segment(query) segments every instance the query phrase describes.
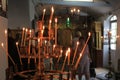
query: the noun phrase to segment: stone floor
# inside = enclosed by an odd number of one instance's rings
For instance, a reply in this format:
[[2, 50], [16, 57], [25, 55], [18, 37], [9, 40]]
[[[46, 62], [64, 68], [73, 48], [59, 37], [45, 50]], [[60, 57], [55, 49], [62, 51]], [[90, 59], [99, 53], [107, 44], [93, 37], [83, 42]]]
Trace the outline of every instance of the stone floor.
[[[109, 79], [104, 76], [108, 73], [108, 70], [104, 68], [95, 68], [96, 76], [97, 77], [91, 77], [90, 80], [114, 80], [116, 79]], [[79, 80], [77, 74], [76, 76], [76, 80]], [[84, 76], [83, 75], [82, 80], [86, 80]], [[65, 75], [64, 77], [66, 77]], [[114, 76], [112, 77], [114, 78]], [[55, 78], [55, 80], [56, 80], [56, 79]]]
[[[90, 80], [114, 80], [116, 79], [109, 79], [104, 76], [108, 73], [108, 70], [104, 68], [95, 68], [96, 76], [95, 78], [93, 77], [92, 76]], [[83, 75], [82, 80], [86, 80], [84, 76]], [[76, 79], [77, 80], [79, 80], [77, 76]], [[112, 77], [114, 78], [114, 76]]]

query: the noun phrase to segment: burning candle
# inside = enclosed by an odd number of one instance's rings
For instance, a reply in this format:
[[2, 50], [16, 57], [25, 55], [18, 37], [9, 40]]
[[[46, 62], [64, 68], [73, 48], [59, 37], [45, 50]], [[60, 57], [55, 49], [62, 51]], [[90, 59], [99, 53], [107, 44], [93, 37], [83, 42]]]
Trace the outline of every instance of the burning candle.
[[50, 19], [51, 21], [53, 16], [54, 10], [53, 6], [52, 5], [51, 12]]
[[54, 10], [53, 6], [51, 9], [51, 13], [49, 21], [49, 27], [48, 25], [49, 29], [49, 42], [50, 40], [50, 33], [52, 20], [54, 11]]
[[21, 66], [22, 64], [22, 59], [21, 61], [20, 51], [18, 46], [18, 42], [16, 42], [16, 45], [18, 53], [20, 60]]
[[[6, 46], [6, 50], [7, 60], [8, 61], [8, 54], [9, 56], [8, 51], [8, 35], [7, 37], [8, 33], [7, 29], [5, 29], [5, 37], [6, 41], [5, 39]], [[7, 63], [8, 66], [8, 62]]]
[[22, 35], [21, 46], [23, 45], [24, 38], [25, 28], [23, 27], [22, 31]]
[[53, 53], [54, 55], [54, 51], [56, 46], [54, 43], [53, 48]]
[[24, 44], [25, 47], [27, 35], [28, 29], [26, 27], [25, 31], [25, 35]]
[[80, 53], [80, 54], [77, 61], [75, 65], [75, 69], [77, 69], [79, 62], [82, 56], [82, 53]]
[[49, 42], [50, 40], [50, 36], [51, 32], [50, 34], [51, 29], [51, 25], [52, 21], [50, 19], [49, 24]]
[[70, 48], [68, 48], [68, 65], [70, 65]]
[[64, 69], [65, 63], [68, 55], [68, 51], [67, 49], [66, 54], [64, 61], [62, 68], [62, 72]]
[[31, 29], [29, 30], [30, 38], [32, 37], [32, 30]]
[[55, 45], [57, 45], [57, 21], [58, 21], [56, 17], [55, 19]]
[[32, 39], [31, 41], [32, 34], [32, 30], [29, 30], [30, 37], [29, 41], [28, 50], [28, 64], [30, 64], [30, 55], [31, 51], [30, 53], [31, 49], [31, 43]]
[[43, 11], [42, 22], [44, 21], [44, 17], [46, 10], [47, 9], [43, 9]]
[[79, 41], [77, 41], [77, 43], [74, 54], [72, 64], [74, 63], [75, 58], [78, 47], [79, 43]]
[[40, 44], [42, 47], [42, 43], [44, 42], [42, 42], [44, 30], [41, 30], [41, 39], [40, 37], [41, 41], [41, 44]]
[[58, 63], [63, 52], [63, 50], [60, 50], [60, 54], [58, 58], [57, 63]]
[[85, 45], [84, 45], [79, 57], [78, 57], [77, 61], [75, 65], [75, 69], [77, 69], [79, 63], [81, 58], [84, 53], [84, 51], [90, 38], [91, 34], [89, 31], [87, 41], [85, 43]]

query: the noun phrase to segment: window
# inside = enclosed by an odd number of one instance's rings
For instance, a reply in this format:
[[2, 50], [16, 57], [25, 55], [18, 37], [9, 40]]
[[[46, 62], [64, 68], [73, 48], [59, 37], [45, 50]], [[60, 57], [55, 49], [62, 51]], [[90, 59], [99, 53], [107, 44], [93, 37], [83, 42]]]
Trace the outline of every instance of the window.
[[110, 25], [111, 37], [111, 41], [110, 39], [111, 45], [110, 43], [111, 50], [116, 50], [116, 44], [117, 36], [116, 38], [117, 34], [117, 17], [115, 15], [111, 17], [110, 20]]

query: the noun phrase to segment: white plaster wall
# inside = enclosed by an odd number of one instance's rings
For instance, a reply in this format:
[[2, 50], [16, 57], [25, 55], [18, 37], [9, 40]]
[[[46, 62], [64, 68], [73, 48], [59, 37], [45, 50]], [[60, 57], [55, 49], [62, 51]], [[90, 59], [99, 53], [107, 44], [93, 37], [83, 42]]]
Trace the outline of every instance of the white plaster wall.
[[[6, 78], [5, 74], [6, 76], [5, 70], [7, 69], [8, 65], [7, 56], [6, 55], [6, 51], [5, 51], [7, 47], [6, 48], [6, 44], [5, 46], [7, 40], [5, 35], [5, 31], [7, 28], [8, 24], [8, 20], [5, 18], [0, 16], [0, 80], [5, 80]], [[2, 48], [1, 43], [4, 43], [4, 49]]]

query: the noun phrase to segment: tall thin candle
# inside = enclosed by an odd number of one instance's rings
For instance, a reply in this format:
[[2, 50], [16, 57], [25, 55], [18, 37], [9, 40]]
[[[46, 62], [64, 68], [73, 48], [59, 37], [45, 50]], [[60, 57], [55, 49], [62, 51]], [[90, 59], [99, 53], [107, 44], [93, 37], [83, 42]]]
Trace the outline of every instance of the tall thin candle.
[[70, 48], [68, 48], [68, 65], [70, 65]]
[[86, 45], [84, 45], [79, 57], [78, 57], [77, 61], [75, 65], [75, 69], [77, 69], [79, 63], [82, 56], [83, 56], [84, 52], [85, 49], [90, 38], [91, 34], [89, 31], [87, 40], [85, 44]]
[[21, 46], [23, 45], [24, 38], [25, 28], [23, 27], [22, 31], [22, 35]]
[[28, 29], [26, 27], [25, 31], [25, 35], [24, 42], [24, 47], [26, 45], [26, 41]]
[[58, 21], [56, 17], [55, 19], [55, 45], [57, 45], [57, 21]]
[[20, 60], [20, 64], [23, 65], [22, 62], [20, 52], [18, 45], [18, 42], [16, 42], [16, 45], [18, 53]]
[[67, 49], [66, 54], [64, 61], [62, 68], [62, 72], [64, 69], [64, 68], [66, 61], [68, 55], [68, 51]]
[[46, 10], [47, 9], [43, 9], [43, 11], [42, 22], [44, 21], [44, 17]]
[[72, 64], [73, 64], [75, 59], [77, 50], [78, 48], [79, 42], [77, 40], [77, 43], [74, 54]]
[[63, 50], [60, 50], [60, 55], [58, 57], [57, 63], [58, 63], [63, 52]]

